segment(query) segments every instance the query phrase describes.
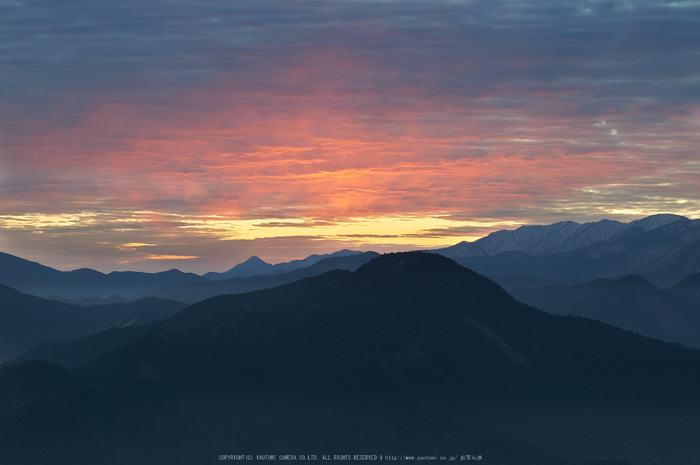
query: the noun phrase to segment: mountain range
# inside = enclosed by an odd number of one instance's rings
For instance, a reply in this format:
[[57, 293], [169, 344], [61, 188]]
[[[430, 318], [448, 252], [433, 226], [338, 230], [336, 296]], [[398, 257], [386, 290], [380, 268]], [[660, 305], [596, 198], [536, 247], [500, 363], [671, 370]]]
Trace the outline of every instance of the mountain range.
[[[582, 302], [572, 303], [580, 291], [574, 286], [598, 279], [617, 281], [630, 274], [634, 274], [658, 287], [671, 286], [667, 290], [700, 304], [700, 278], [697, 247], [700, 242], [700, 222], [675, 215], [655, 215], [628, 224], [607, 220], [582, 224], [569, 221], [543, 226], [524, 226], [512, 231], [497, 231], [479, 240], [434, 251], [489, 277], [524, 300], [548, 311], [565, 312], [593, 317], [652, 336], [697, 347], [694, 333], [698, 328], [688, 304], [669, 304], [667, 300], [638, 295], [633, 303], [633, 294], [621, 289], [618, 293], [625, 296], [627, 312], [601, 311], [616, 304], [612, 293], [597, 295], [598, 303]], [[343, 250], [331, 254], [310, 256], [305, 259], [273, 265], [253, 257], [223, 273], [208, 273], [203, 276], [172, 270], [160, 273], [114, 272], [107, 274], [87, 269], [63, 272], [7, 254], [0, 253], [0, 283], [30, 294], [85, 306], [92, 304], [122, 303], [144, 297], [155, 297], [192, 303], [214, 296], [270, 288], [335, 269], [354, 270], [375, 257], [377, 253]], [[63, 340], [68, 334], [85, 335], [84, 329], [63, 327], [64, 336], [57, 336], [35, 321], [38, 329], [0, 358], [6, 360], [17, 355], [18, 348], [54, 339]], [[542, 304], [541, 295], [569, 293], [558, 305]], [[665, 314], [667, 321], [649, 321], [652, 306], [658, 318]], [[116, 325], [116, 321], [91, 327], [92, 332]], [[646, 327], [642, 328], [639, 317], [646, 311]], [[680, 329], [664, 333], [661, 329], [675, 326]], [[555, 291], [547, 285], [568, 285]], [[60, 318], [55, 321], [74, 321]], [[532, 289], [528, 297], [525, 289]]]
[[82, 338], [113, 327], [143, 324], [168, 317], [182, 310], [186, 306], [180, 302], [151, 297], [128, 303], [120, 303], [87, 307], [59, 302], [25, 294], [0, 284], [0, 363], [24, 353], [33, 346], [44, 341], [63, 341]]
[[258, 257], [254, 256], [223, 273], [210, 272], [203, 275], [206, 278], [213, 280], [222, 280], [240, 277], [247, 277], [273, 275], [285, 273], [303, 268], [307, 268], [327, 258], [338, 257], [344, 257], [361, 254], [364, 252], [343, 249], [343, 250], [328, 254], [313, 254], [304, 259], [281, 263], [273, 265], [262, 260]]
[[683, 221], [688, 219], [677, 215], [663, 214], [648, 217], [625, 224], [617, 221], [606, 220], [581, 224], [571, 221], [565, 221], [547, 225], [522, 226], [514, 230], [503, 230], [495, 232], [474, 242], [462, 242], [454, 246], [441, 250], [441, 254], [451, 258], [462, 257], [490, 256], [505, 252], [517, 251], [526, 253], [530, 255], [542, 255], [568, 252], [600, 242], [607, 241], [623, 235], [627, 232], [636, 229], [646, 232], [679, 220]]
[[316, 276], [328, 271], [339, 269], [353, 271], [372, 259], [380, 255], [376, 252], [331, 254], [327, 258], [322, 258], [308, 266], [295, 268], [291, 271], [246, 277], [238, 277], [220, 280], [203, 282], [194, 282], [162, 287], [149, 292], [144, 295], [149, 296], [176, 300], [188, 303], [194, 303], [215, 296], [225, 294], [235, 294], [274, 287], [302, 279], [307, 277]]
[[[167, 319], [144, 326], [148, 332], [73, 369], [34, 360], [15, 364], [0, 370], [0, 449], [8, 463], [38, 463], [51, 459], [53, 463], [202, 463], [218, 461], [219, 454], [302, 453], [309, 454], [363, 453], [378, 454], [478, 454], [491, 464], [694, 464], [700, 451], [700, 352], [641, 336], [588, 318], [549, 314], [517, 301], [493, 281], [436, 254], [413, 252], [376, 257], [354, 271], [336, 270], [266, 290], [210, 298], [190, 306]], [[113, 332], [134, 332], [131, 326]]]
[[[700, 305], [700, 273], [695, 272], [698, 268], [699, 222], [674, 215], [656, 215], [626, 224], [608, 220], [582, 224], [567, 221], [545, 226], [524, 226], [512, 231], [498, 231], [472, 243], [463, 243], [433, 252], [448, 256], [465, 266], [491, 278], [522, 300], [550, 312], [588, 316], [653, 337], [698, 348], [696, 309], [692, 303], [669, 297], [674, 293]], [[223, 273], [208, 273], [203, 276], [173, 270], [159, 273], [118, 272], [106, 274], [87, 269], [63, 272], [7, 254], [0, 254], [0, 282], [26, 293], [86, 306], [92, 304], [122, 303], [144, 297], [155, 297], [187, 303], [194, 303], [217, 295], [247, 292], [274, 287], [336, 269], [355, 270], [379, 254], [343, 250], [332, 254], [310, 256], [305, 259], [273, 265], [253, 257]], [[119, 318], [94, 324], [87, 329], [80, 318], [52, 317], [50, 312], [44, 312], [47, 321], [30, 320], [33, 329], [23, 336], [19, 333], [7, 336], [0, 361], [15, 357], [30, 346], [42, 343], [32, 354], [63, 361], [62, 350], [50, 355], [67, 337], [80, 336], [118, 325]], [[623, 286], [632, 279], [621, 279], [632, 273], [645, 283], [635, 287]], [[84, 359], [74, 351], [68, 351], [74, 363]], [[661, 284], [672, 285], [662, 297]], [[608, 282], [608, 291], [602, 292], [601, 282]], [[583, 290], [599, 289], [595, 296]], [[58, 303], [46, 304], [56, 311]], [[95, 318], [96, 312], [91, 311], [86, 318]], [[0, 306], [9, 293], [0, 296]], [[579, 298], [583, 291], [587, 299]]]
[[175, 269], [157, 273], [131, 272], [113, 272], [106, 274], [90, 269], [80, 269], [64, 272], [30, 261], [4, 253], [0, 253], [0, 283], [25, 293], [47, 298], [52, 296], [56, 296], [66, 299], [75, 299], [89, 297], [102, 297], [116, 295], [128, 300], [137, 299], [148, 291], [162, 286], [180, 284], [187, 282], [209, 281], [205, 278], [192, 273], [184, 273]]
[[570, 286], [554, 285], [532, 289], [520, 288], [509, 291], [518, 300], [553, 314], [582, 316], [605, 322], [647, 336], [700, 349], [700, 304], [689, 299], [671, 289], [662, 290], [639, 276], [631, 275], [617, 280], [598, 279], [584, 284]]
[[[569, 221], [540, 226], [523, 226], [511, 231], [498, 231], [474, 242], [463, 242], [447, 248], [432, 250], [493, 279], [507, 289], [540, 287], [553, 284], [579, 284], [596, 279], [618, 279], [635, 273], [661, 288], [672, 286], [689, 277], [700, 273], [700, 220], [692, 220], [676, 215], [655, 215], [628, 223], [607, 220], [581, 224]], [[272, 265], [254, 256], [223, 273], [210, 272], [201, 276], [176, 270], [157, 273], [125, 272], [102, 273], [88, 269], [63, 272], [4, 253], [0, 253], [0, 283], [29, 294], [86, 304], [132, 300], [148, 295], [172, 295], [177, 286], [200, 290], [183, 299], [188, 302], [215, 295], [202, 290], [211, 288], [213, 292], [238, 292], [278, 285], [289, 280], [272, 280], [259, 285], [230, 280], [237, 278], [248, 278], [271, 277], [307, 269], [307, 277], [313, 266], [326, 260], [346, 258], [352, 264], [351, 256], [364, 254], [358, 251], [342, 250], [331, 254], [309, 256], [305, 259]], [[218, 281], [229, 283], [224, 286], [210, 284]], [[343, 269], [342, 260], [334, 263]], [[315, 270], [327, 270], [322, 265]]]
[[[69, 303], [87, 305], [123, 302], [158, 294], [172, 294], [172, 289], [179, 289], [185, 303], [228, 292], [244, 292], [278, 285], [335, 268], [353, 270], [377, 254], [373, 252], [359, 252], [343, 250], [330, 254], [309, 256], [305, 259], [272, 265], [254, 257], [224, 273], [207, 273], [203, 276], [174, 269], [157, 273], [133, 272], [113, 272], [106, 274], [90, 269], [81, 269], [64, 272], [5, 253], [0, 253], [0, 285], [5, 285], [25, 293]], [[185, 296], [184, 289], [197, 289], [197, 297]], [[230, 281], [237, 277], [256, 277], [257, 281]], [[211, 288], [211, 292], [203, 291]], [[203, 286], [197, 287], [197, 282]]]
[[545, 226], [524, 226], [512, 231], [499, 231], [473, 242], [463, 242], [454, 246], [433, 251], [450, 258], [467, 267], [492, 278], [508, 289], [519, 287], [538, 287], [549, 284], [578, 284], [600, 278], [617, 279], [634, 273], [662, 288], [673, 285], [690, 276], [700, 272], [700, 220], [692, 220], [676, 215], [655, 215], [625, 224], [607, 220], [591, 223], [580, 224], [568, 221]]

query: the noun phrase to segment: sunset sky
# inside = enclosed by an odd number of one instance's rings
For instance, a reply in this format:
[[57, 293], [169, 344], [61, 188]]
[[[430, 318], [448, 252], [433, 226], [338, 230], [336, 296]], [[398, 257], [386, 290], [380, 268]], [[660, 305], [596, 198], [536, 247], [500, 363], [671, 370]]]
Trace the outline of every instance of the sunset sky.
[[661, 212], [700, 218], [700, 1], [406, 1], [310, 0], [286, 1], [0, 0], [0, 250], [59, 269], [144, 270], [223, 271], [254, 254], [272, 263], [343, 249], [386, 251], [446, 246], [524, 224], [546, 224], [562, 220], [595, 221], [605, 218], [628, 221]]

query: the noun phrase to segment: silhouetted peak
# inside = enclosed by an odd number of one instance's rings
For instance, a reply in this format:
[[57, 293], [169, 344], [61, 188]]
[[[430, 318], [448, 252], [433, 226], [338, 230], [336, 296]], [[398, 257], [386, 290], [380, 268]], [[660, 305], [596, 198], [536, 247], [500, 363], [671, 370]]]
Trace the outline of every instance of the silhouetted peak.
[[411, 251], [409, 252], [404, 252], [384, 254], [373, 259], [358, 270], [365, 273], [371, 272], [376, 273], [378, 272], [389, 275], [431, 274], [436, 273], [446, 273], [453, 272], [465, 268], [448, 258], [434, 253], [428, 253], [420, 251]]
[[91, 277], [104, 276], [104, 274], [98, 271], [92, 269], [86, 268], [80, 268], [67, 272], [70, 274], [74, 276], [83, 277]]
[[357, 279], [380, 281], [400, 281], [422, 286], [428, 283], [435, 283], [441, 285], [467, 285], [482, 288], [492, 288], [498, 291], [503, 290], [491, 280], [472, 271], [460, 265], [451, 259], [438, 254], [419, 251], [393, 253], [382, 255], [371, 260], [356, 271]]
[[166, 276], [172, 276], [186, 274], [180, 270], [175, 268], [162, 272], [156, 273], [157, 275]]
[[248, 259], [236, 265], [232, 268], [228, 270], [225, 274], [235, 274], [237, 273], [243, 276], [254, 275], [259, 274], [266, 270], [270, 269], [273, 265], [266, 262], [258, 257], [254, 255]]
[[328, 255], [328, 256], [333, 257], [341, 257], [353, 255], [358, 255], [363, 253], [365, 252], [358, 251], [354, 251], [347, 249], [342, 249], [342, 250], [334, 252]]

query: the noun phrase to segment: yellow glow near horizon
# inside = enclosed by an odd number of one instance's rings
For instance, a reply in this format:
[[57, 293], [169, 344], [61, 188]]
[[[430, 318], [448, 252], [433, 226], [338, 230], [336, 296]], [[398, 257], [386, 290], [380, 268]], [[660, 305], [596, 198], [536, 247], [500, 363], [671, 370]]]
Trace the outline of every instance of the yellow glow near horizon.
[[155, 254], [151, 254], [139, 259], [142, 260], [181, 260], [201, 258], [197, 256], [181, 255], [171, 255], [161, 254], [159, 255]]
[[410, 245], [420, 247], [429, 247], [449, 245], [465, 240], [472, 241], [484, 236], [476, 232], [472, 234], [460, 234], [450, 231], [459, 228], [490, 229], [498, 229], [520, 225], [516, 222], [508, 221], [489, 222], [485, 221], [460, 221], [437, 216], [420, 217], [398, 216], [385, 216], [369, 218], [354, 218], [319, 224], [312, 219], [306, 220], [232, 220], [219, 217], [200, 218], [180, 227], [211, 234], [225, 240], [241, 239], [246, 240], [285, 237], [312, 236], [355, 243]]
[[[172, 213], [161, 213], [148, 211], [128, 212], [85, 212], [70, 214], [44, 214], [0, 215], [0, 227], [6, 230], [33, 230], [37, 232], [66, 232], [70, 230], [83, 230], [87, 232], [93, 230], [148, 232], [150, 242], [132, 241], [112, 244], [116, 248], [126, 251], [134, 251], [142, 247], [155, 247], [159, 245], [152, 237], [166, 234], [170, 236], [207, 236], [216, 240], [248, 240], [305, 236], [327, 239], [354, 244], [391, 244], [421, 247], [434, 247], [451, 245], [464, 240], [473, 241], [494, 230], [520, 226], [513, 221], [458, 220], [444, 216], [401, 216], [397, 215], [361, 218], [347, 218], [335, 221], [325, 221], [314, 219], [238, 219], [217, 215], [202, 215], [190, 216]], [[124, 223], [139, 224], [139, 229], [123, 228]], [[186, 256], [177, 254], [171, 257], [182, 258]]]

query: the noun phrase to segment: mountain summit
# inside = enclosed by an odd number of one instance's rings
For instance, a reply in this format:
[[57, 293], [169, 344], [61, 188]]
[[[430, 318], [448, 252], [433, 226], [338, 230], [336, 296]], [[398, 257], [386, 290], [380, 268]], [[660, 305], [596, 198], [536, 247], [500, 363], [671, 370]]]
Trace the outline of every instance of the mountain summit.
[[211, 272], [204, 275], [205, 278], [212, 279], [227, 279], [237, 277], [248, 277], [266, 274], [273, 266], [256, 256], [253, 256], [245, 261], [236, 265], [229, 270], [223, 273], [219, 273]]

